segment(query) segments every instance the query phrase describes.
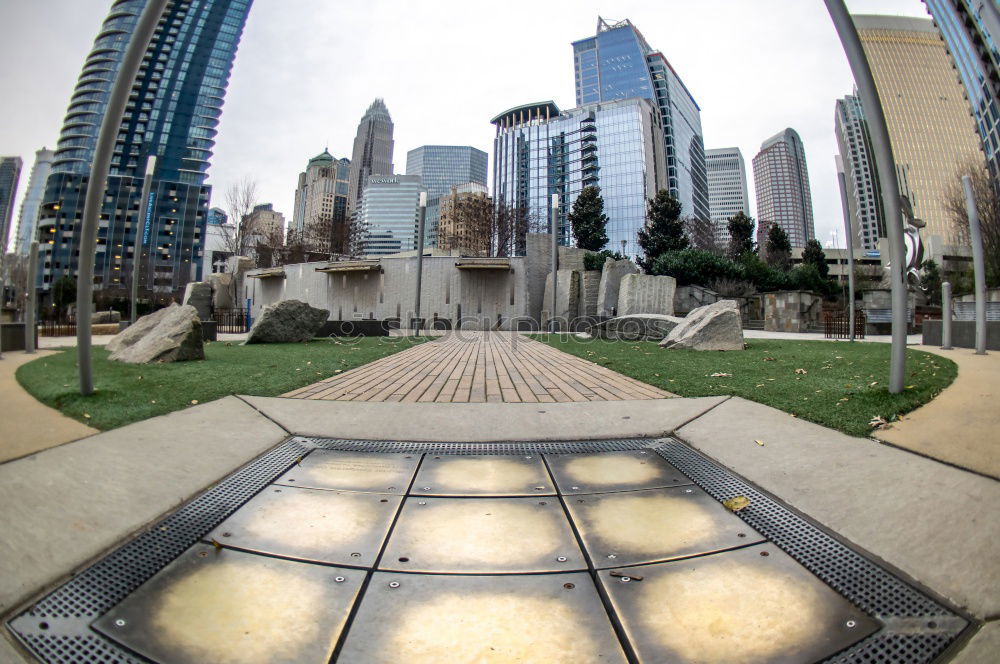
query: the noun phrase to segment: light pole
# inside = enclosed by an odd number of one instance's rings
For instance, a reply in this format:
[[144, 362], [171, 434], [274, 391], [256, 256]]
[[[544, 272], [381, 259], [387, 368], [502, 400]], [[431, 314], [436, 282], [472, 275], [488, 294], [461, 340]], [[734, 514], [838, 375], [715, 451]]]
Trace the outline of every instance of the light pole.
[[848, 298], [849, 326], [849, 341], [855, 341], [855, 291], [853, 251], [853, 237], [851, 229], [849, 210], [847, 203], [846, 178], [839, 155], [837, 159], [838, 171], [838, 178], [840, 190], [845, 224], [848, 264], [848, 273], [849, 294]]
[[419, 193], [419, 212], [416, 275], [415, 314], [414, 329], [419, 332], [421, 325], [420, 313], [421, 309], [422, 262], [424, 249], [424, 238], [427, 198], [427, 193], [425, 191]]
[[81, 393], [86, 396], [94, 393], [91, 359], [91, 312], [93, 288], [94, 264], [99, 216], [103, 205], [106, 183], [115, 144], [128, 98], [141, 62], [168, 0], [148, 0], [136, 24], [113, 84], [99, 133], [87, 187], [81, 229], [78, 265], [77, 314], [77, 350]]
[[550, 331], [554, 334], [557, 330], [557, 325], [555, 313], [557, 309], [557, 281], [558, 259], [558, 247], [557, 230], [559, 198], [558, 194], [552, 194], [551, 199], [551, 269], [552, 280], [550, 316]]
[[35, 352], [35, 334], [36, 328], [35, 319], [35, 315], [37, 303], [37, 296], [35, 279], [35, 275], [37, 271], [37, 260], [38, 244], [37, 240], [31, 243], [28, 261], [28, 268], [26, 278], [26, 286], [27, 298], [26, 309], [24, 318], [25, 322], [25, 352], [30, 354]]
[[848, 59], [860, 95], [864, 113], [867, 119], [881, 185], [891, 265], [890, 276], [892, 308], [892, 337], [890, 361], [889, 393], [901, 393], [904, 388], [907, 314], [907, 296], [904, 281], [906, 266], [899, 187], [892, 151], [883, 110], [876, 86], [856, 29], [843, 0], [824, 0], [837, 31]]
[[130, 318], [130, 323], [134, 324], [138, 317], [137, 310], [138, 290], [140, 274], [142, 247], [145, 242], [146, 229], [151, 227], [153, 213], [155, 206], [155, 193], [151, 191], [153, 174], [156, 163], [156, 156], [148, 156], [140, 201], [140, 212], [137, 218], [133, 247], [131, 288], [130, 297], [131, 301]]
[[980, 355], [986, 354], [986, 339], [985, 292], [986, 288], [985, 277], [985, 268], [982, 236], [980, 222], [970, 176], [962, 176], [962, 182], [966, 198], [966, 203], [973, 257], [975, 294], [975, 315], [976, 319], [975, 330], [975, 354]]

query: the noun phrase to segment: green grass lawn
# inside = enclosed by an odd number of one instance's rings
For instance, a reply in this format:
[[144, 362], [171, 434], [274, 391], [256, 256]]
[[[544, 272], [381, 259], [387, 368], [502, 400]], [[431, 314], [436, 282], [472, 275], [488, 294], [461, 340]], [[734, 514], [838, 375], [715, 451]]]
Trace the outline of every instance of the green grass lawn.
[[748, 339], [747, 350], [723, 352], [660, 349], [655, 343], [579, 339], [565, 335], [536, 335], [537, 339], [559, 349], [684, 397], [735, 395], [777, 408], [801, 418], [857, 436], [867, 436], [872, 430], [870, 420], [878, 415], [889, 421], [929, 401], [954, 380], [958, 368], [951, 360], [921, 351], [907, 350], [906, 387], [900, 395], [888, 393], [889, 344], [873, 343]]
[[75, 348], [22, 365], [16, 373], [17, 381], [35, 398], [67, 415], [96, 428], [105, 430], [234, 394], [275, 396], [329, 377], [338, 371], [345, 371], [405, 349], [426, 340], [412, 337], [370, 337], [354, 339], [315, 339], [308, 343], [239, 345], [217, 342], [205, 343], [205, 360], [161, 364], [135, 365], [109, 361], [103, 347], [93, 349], [93, 372], [97, 392], [88, 398], [79, 394]]

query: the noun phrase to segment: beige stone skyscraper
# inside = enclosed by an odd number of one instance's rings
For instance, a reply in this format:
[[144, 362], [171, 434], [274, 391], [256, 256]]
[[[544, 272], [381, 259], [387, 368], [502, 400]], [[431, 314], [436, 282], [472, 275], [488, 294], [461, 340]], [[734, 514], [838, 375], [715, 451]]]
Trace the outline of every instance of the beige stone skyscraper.
[[922, 235], [927, 239], [937, 235], [946, 243], [952, 243], [951, 222], [943, 202], [949, 186], [957, 180], [959, 165], [970, 161], [985, 163], [979, 137], [961, 84], [957, 78], [944, 44], [931, 20], [905, 17], [866, 15], [855, 15], [854, 20], [873, 74], [885, 114], [902, 193], [910, 197], [916, 215], [928, 224]]

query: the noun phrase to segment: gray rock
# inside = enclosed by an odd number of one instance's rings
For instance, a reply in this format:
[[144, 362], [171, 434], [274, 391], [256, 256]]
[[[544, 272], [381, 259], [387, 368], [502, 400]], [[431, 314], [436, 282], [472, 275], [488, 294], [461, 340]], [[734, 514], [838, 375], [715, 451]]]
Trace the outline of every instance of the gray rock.
[[698, 350], [744, 350], [744, 345], [740, 313], [737, 303], [732, 300], [721, 300], [712, 304], [697, 308], [689, 313], [670, 333], [659, 345], [664, 348], [682, 348]]
[[549, 321], [553, 315], [560, 324], [564, 330], [569, 322], [577, 317], [580, 306], [580, 270], [560, 269], [557, 272], [557, 301], [553, 312], [551, 293], [552, 285], [552, 276], [550, 272], [546, 277], [542, 311], [542, 329], [548, 329]]
[[602, 269], [597, 298], [597, 316], [613, 316], [617, 313], [619, 293], [622, 278], [628, 274], [638, 274], [638, 269], [629, 259], [617, 261], [607, 258]]
[[93, 312], [91, 323], [95, 325], [98, 324], [116, 324], [122, 321], [120, 312], [112, 310], [107, 311]]
[[229, 309], [234, 307], [234, 276], [229, 273], [215, 273], [207, 275], [206, 279], [213, 289], [213, 304], [216, 309]]
[[265, 307], [253, 325], [245, 343], [285, 343], [304, 342], [312, 339], [329, 317], [330, 310], [315, 308], [299, 300], [284, 300], [272, 306]]
[[208, 282], [189, 282], [186, 286], [182, 304], [192, 306], [196, 309], [201, 320], [210, 320], [211, 318], [213, 299], [213, 291], [212, 284]]
[[635, 314], [610, 319], [593, 327], [591, 333], [595, 336], [607, 339], [630, 341], [659, 341], [665, 338], [678, 325], [683, 322], [683, 318], [656, 314]]
[[138, 319], [136, 323], [117, 335], [107, 347], [111, 351], [110, 360], [136, 364], [184, 361], [204, 359], [204, 355], [201, 324], [196, 309], [191, 306], [178, 306], [174, 302], [171, 306]]
[[674, 297], [676, 286], [676, 281], [673, 277], [635, 274], [627, 274], [622, 277], [619, 291], [617, 312], [619, 316], [635, 314], [649, 314], [674, 315]]

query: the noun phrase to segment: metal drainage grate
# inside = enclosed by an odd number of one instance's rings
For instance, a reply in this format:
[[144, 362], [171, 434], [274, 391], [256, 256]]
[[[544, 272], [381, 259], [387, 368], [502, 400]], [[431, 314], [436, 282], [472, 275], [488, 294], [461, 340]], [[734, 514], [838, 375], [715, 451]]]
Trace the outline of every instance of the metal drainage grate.
[[742, 494], [751, 500], [750, 506], [737, 513], [740, 518], [841, 594], [885, 625], [880, 631], [826, 661], [831, 662], [872, 663], [918, 663], [934, 661], [968, 627], [970, 621], [863, 556], [829, 534], [675, 438], [569, 442], [481, 443], [389, 442], [293, 437], [250, 463], [70, 579], [7, 622], [7, 626], [29, 650], [46, 663], [100, 662], [137, 663], [144, 661], [92, 629], [90, 625], [209, 532], [308, 453], [316, 449], [393, 453], [427, 453], [457, 455], [504, 455], [530, 453], [568, 454], [653, 449], [719, 502]]

